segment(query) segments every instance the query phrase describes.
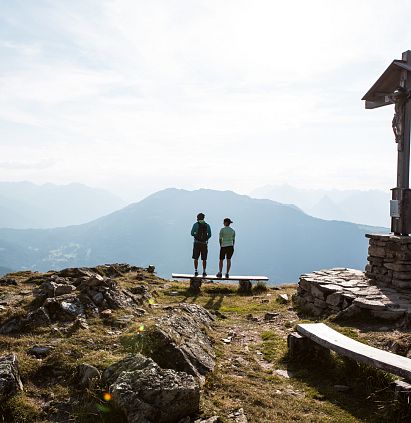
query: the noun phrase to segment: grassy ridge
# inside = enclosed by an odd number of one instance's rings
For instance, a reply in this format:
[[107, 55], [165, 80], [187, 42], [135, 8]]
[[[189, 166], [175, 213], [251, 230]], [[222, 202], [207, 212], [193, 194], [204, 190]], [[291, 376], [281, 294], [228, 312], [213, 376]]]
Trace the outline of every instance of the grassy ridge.
[[[170, 282], [146, 274], [138, 279], [132, 273], [116, 279], [121, 285], [129, 287], [145, 284], [156, 299], [143, 305], [147, 312], [143, 317], [134, 317], [128, 325], [119, 324], [131, 311], [118, 309], [108, 318], [97, 317], [88, 320], [89, 329], [80, 329], [69, 336], [62, 325], [57, 325], [11, 336], [0, 335], [0, 355], [15, 351], [19, 360], [25, 391], [0, 406], [0, 421], [24, 423], [60, 421], [67, 415], [82, 423], [101, 422], [121, 423], [124, 419], [103, 396], [108, 387], [98, 386], [92, 390], [81, 390], [77, 384], [76, 369], [79, 364], [88, 363], [103, 370], [129, 353], [143, 350], [144, 331], [149, 330], [154, 318], [161, 315], [163, 306], [182, 302], [195, 303], [204, 306], [216, 315], [215, 330], [211, 332], [217, 357], [216, 371], [208, 376], [202, 392], [201, 412], [204, 417], [219, 415], [223, 422], [233, 422], [232, 414], [242, 407], [250, 422], [406, 422], [411, 417], [408, 406], [394, 401], [389, 386], [392, 377], [384, 372], [360, 365], [332, 354], [310, 357], [298, 362], [289, 360], [286, 342], [287, 336], [299, 322], [307, 321], [310, 317], [301, 315], [288, 303], [282, 304], [276, 299], [281, 292], [291, 296], [295, 291], [295, 286], [284, 286], [272, 289], [259, 285], [251, 296], [238, 295], [236, 285], [204, 284], [200, 293], [192, 293], [185, 282]], [[0, 310], [0, 323], [11, 313], [25, 313], [33, 307], [31, 291], [36, 285], [35, 279], [28, 282], [29, 272], [12, 275], [18, 280], [18, 286], [1, 287], [0, 299], [13, 306]], [[374, 332], [372, 328], [343, 327], [327, 321], [348, 336], [379, 346], [388, 333]], [[27, 350], [34, 345], [52, 345], [53, 351], [47, 358], [40, 360], [28, 355]], [[270, 321], [263, 320], [266, 312], [279, 313]], [[334, 385], [347, 385], [350, 389], [342, 393]], [[276, 370], [288, 370], [291, 377], [284, 377]]]

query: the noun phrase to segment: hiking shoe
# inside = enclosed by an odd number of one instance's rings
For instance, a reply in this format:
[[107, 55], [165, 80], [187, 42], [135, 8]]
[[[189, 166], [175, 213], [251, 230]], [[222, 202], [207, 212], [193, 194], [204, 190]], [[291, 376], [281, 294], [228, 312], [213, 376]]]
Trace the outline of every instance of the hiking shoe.
[[218, 278], [222, 278], [222, 273], [220, 272], [216, 274], [217, 279]]
[[226, 273], [225, 275], [225, 279], [226, 277], [228, 280], [229, 276], [229, 273]]
[[198, 276], [198, 272], [199, 271], [195, 270], [194, 275], [196, 278]]
[[207, 275], [206, 271], [203, 271], [202, 275], [203, 277], [207, 277]]

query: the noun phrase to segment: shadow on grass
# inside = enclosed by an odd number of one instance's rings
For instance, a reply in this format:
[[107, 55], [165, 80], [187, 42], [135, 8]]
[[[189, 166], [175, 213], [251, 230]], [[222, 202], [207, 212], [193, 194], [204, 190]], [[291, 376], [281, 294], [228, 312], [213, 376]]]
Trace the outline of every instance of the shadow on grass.
[[[321, 401], [328, 401], [347, 411], [354, 416], [367, 422], [411, 422], [411, 407], [403, 400], [396, 400], [390, 384], [394, 379], [392, 375], [366, 365], [358, 363], [348, 358], [339, 356], [332, 352], [319, 348], [318, 351], [304, 357], [297, 359], [289, 357], [288, 352], [282, 358], [280, 362], [287, 365], [288, 370], [292, 373], [294, 378], [314, 388], [312, 398]], [[348, 386], [348, 391], [341, 391], [339, 386]]]
[[[389, 321], [371, 316], [367, 312], [363, 311], [350, 318], [340, 318], [336, 316], [332, 316], [328, 319], [331, 324], [337, 325], [340, 327], [361, 329], [359, 330], [363, 333], [370, 332], [387, 332], [392, 330], [396, 330], [401, 332], [401, 327], [398, 327], [398, 321]], [[404, 333], [409, 333], [409, 329], [405, 328]]]
[[220, 306], [225, 296], [229, 296], [238, 295], [236, 291], [229, 287], [219, 286], [205, 286], [203, 285], [202, 289], [198, 290], [189, 287], [178, 292], [184, 297], [183, 302], [189, 301], [195, 303], [199, 296], [210, 296], [210, 300], [206, 303], [209, 304], [210, 302], [210, 307], [205, 305], [206, 308], [213, 308], [214, 301], [217, 296], [221, 297]]
[[225, 296], [221, 294], [212, 294], [208, 301], [207, 302], [204, 306], [206, 309], [219, 310], [221, 306]]
[[195, 290], [189, 287], [181, 291], [181, 295], [184, 296], [183, 300], [181, 301], [186, 302], [188, 302], [195, 303], [197, 299], [201, 294], [202, 293], [198, 290]]
[[[372, 316], [364, 310], [351, 317], [340, 317], [337, 315], [326, 315], [314, 316], [310, 311], [305, 309], [297, 304], [293, 302], [292, 305], [301, 322], [316, 322], [320, 321], [325, 322], [333, 326], [344, 327], [348, 329], [353, 328], [359, 329], [363, 332], [386, 332], [392, 330], [401, 330], [398, 326], [397, 321], [388, 321], [385, 319]], [[406, 328], [404, 332], [409, 332]]]

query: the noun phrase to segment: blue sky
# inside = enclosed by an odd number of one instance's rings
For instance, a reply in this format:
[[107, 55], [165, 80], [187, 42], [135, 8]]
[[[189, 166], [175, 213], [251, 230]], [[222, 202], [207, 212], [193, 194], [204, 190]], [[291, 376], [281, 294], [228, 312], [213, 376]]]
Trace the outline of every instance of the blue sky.
[[411, 48], [410, 5], [403, 1], [260, 1], [111, 0], [53, 1], [0, 1], [0, 180], [66, 183], [79, 182], [98, 187], [105, 187], [132, 201], [164, 187], [231, 189], [244, 194], [264, 184], [287, 183], [301, 187], [326, 188], [391, 189], [395, 184], [396, 148], [391, 130], [392, 106], [374, 110], [365, 110], [361, 97], [393, 59], [400, 58], [402, 52]]

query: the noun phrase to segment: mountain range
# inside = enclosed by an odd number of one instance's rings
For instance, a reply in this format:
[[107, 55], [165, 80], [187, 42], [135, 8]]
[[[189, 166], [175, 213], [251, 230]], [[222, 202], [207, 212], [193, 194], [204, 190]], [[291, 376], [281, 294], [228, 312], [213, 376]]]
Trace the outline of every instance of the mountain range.
[[374, 232], [380, 229], [344, 222], [323, 220], [308, 215], [295, 207], [268, 200], [255, 199], [228, 191], [167, 189], [156, 193], [137, 203], [85, 224], [53, 229], [0, 229], [0, 266], [15, 269], [49, 270], [73, 266], [88, 266], [112, 262], [126, 262], [142, 266], [154, 264], [160, 276], [169, 277], [174, 272], [184, 273], [192, 271], [192, 241], [190, 230], [198, 212], [204, 212], [214, 234], [210, 240], [208, 272], [216, 272], [218, 256], [218, 233], [224, 217], [229, 217], [234, 221], [233, 226], [237, 233], [237, 240], [232, 270], [233, 274], [264, 274], [270, 277], [271, 283], [296, 282], [300, 274], [321, 268], [342, 267], [365, 268], [367, 252], [367, 242], [364, 236], [366, 232]]
[[73, 183], [66, 185], [45, 184], [39, 185], [29, 182], [0, 182], [0, 228], [44, 228], [64, 226], [85, 223], [124, 207], [126, 203], [114, 194], [101, 189], [92, 188], [82, 184]]
[[255, 198], [263, 198], [288, 204], [294, 204], [309, 215], [329, 220], [339, 220], [376, 226], [387, 227], [390, 225], [389, 211], [389, 201], [391, 197], [390, 191], [372, 190], [363, 191], [359, 190], [334, 190], [312, 189], [302, 189], [287, 185], [267, 185], [251, 191], [250, 195]]

